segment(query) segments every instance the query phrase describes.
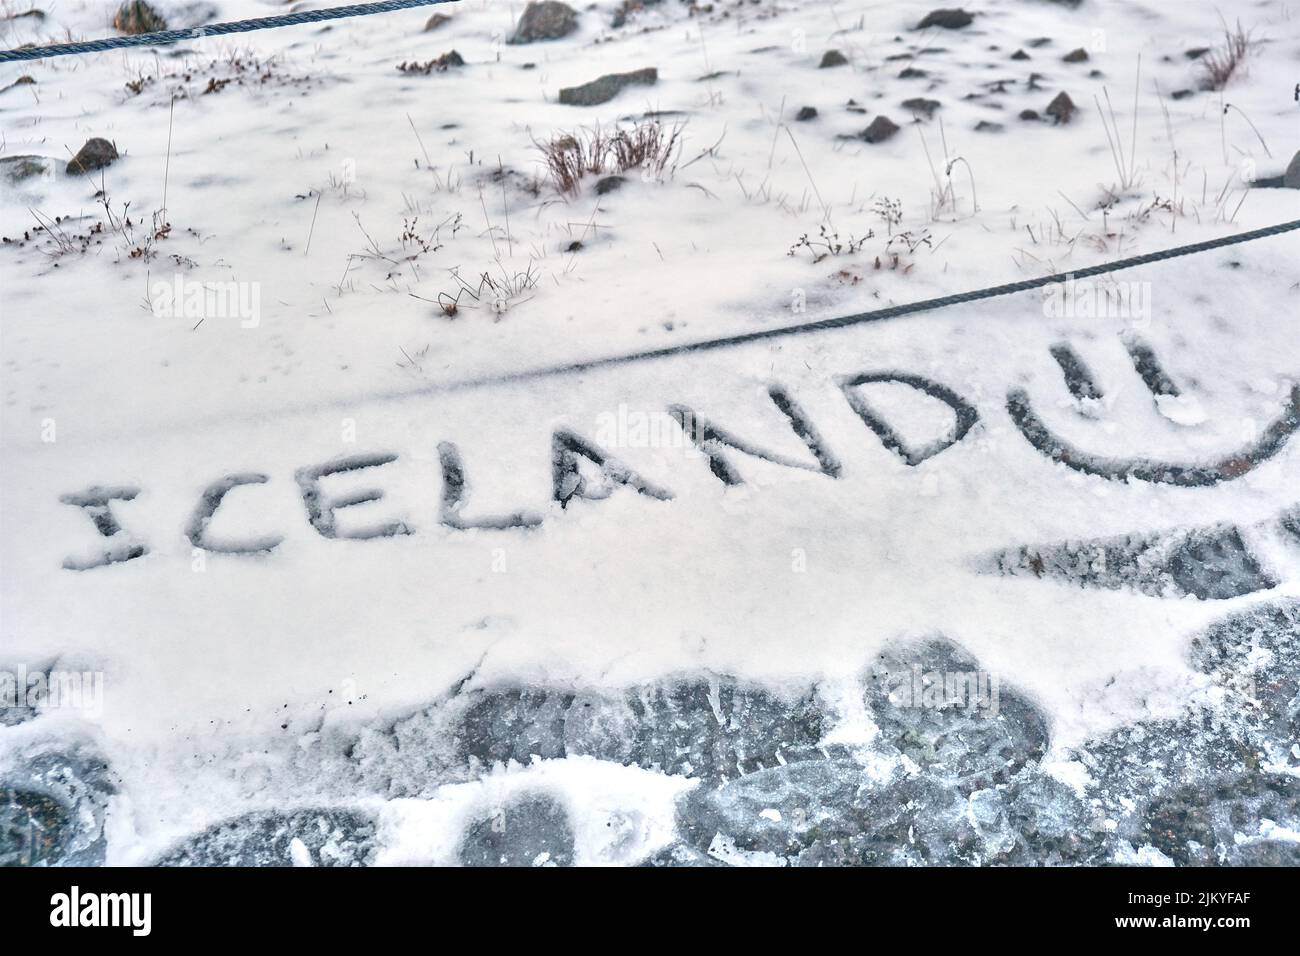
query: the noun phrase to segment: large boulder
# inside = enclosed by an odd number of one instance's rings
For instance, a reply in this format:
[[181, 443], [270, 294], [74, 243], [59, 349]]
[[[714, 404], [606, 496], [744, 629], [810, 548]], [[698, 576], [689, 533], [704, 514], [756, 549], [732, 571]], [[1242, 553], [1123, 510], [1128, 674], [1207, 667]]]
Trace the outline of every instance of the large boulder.
[[88, 140], [67, 165], [66, 170], [69, 174], [85, 173], [106, 167], [120, 157], [115, 144], [105, 139], [96, 137]]
[[935, 10], [926, 15], [917, 25], [918, 30], [933, 28], [960, 29], [970, 25], [973, 21], [973, 15], [963, 9], [941, 9]]
[[526, 44], [540, 41], [555, 40], [568, 36], [578, 28], [578, 15], [571, 7], [557, 0], [544, 0], [529, 3], [519, 21], [513, 34], [507, 42], [514, 45]]
[[113, 25], [121, 34], [136, 35], [168, 30], [168, 25], [164, 17], [144, 0], [127, 0], [120, 7], [114, 17]]
[[560, 89], [559, 102], [564, 105], [583, 106], [591, 106], [600, 105], [613, 99], [626, 87], [636, 85], [653, 85], [657, 83], [658, 73], [657, 68], [647, 68], [626, 73], [605, 75], [596, 80], [577, 87]]

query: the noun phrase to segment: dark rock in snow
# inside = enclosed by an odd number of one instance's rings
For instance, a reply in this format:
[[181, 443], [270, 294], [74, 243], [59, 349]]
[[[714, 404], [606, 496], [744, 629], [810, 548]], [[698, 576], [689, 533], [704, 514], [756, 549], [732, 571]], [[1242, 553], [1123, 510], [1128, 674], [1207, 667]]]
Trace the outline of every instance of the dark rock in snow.
[[1084, 588], [1116, 589], [1129, 588], [1155, 597], [1182, 597], [1190, 595], [1205, 600], [1224, 600], [1272, 588], [1276, 585], [1249, 550], [1237, 528], [1226, 526], [1182, 533], [1116, 537], [1019, 548], [998, 554], [993, 561], [999, 573], [1052, 579]]
[[127, 0], [119, 8], [114, 17], [113, 24], [114, 28], [123, 34], [134, 35], [163, 31], [168, 29], [167, 23], [161, 14], [143, 0]]
[[524, 688], [495, 690], [467, 695], [468, 707], [461, 716], [455, 735], [458, 752], [463, 758], [473, 758], [489, 765], [513, 760], [527, 765], [534, 755], [546, 759], [565, 756], [565, 717], [575, 698], [573, 694], [553, 693], [540, 689]]
[[[816, 754], [823, 731], [823, 717], [810, 695], [787, 701], [760, 690], [743, 687], [729, 681], [685, 681], [645, 688], [627, 698], [625, 708], [635, 719], [638, 733], [629, 757], [639, 766], [659, 769], [665, 773], [707, 777], [735, 776]], [[577, 735], [569, 736], [578, 750], [598, 753], [609, 727], [590, 720], [581, 745]]]
[[1057, 124], [1069, 123], [1077, 109], [1069, 95], [1062, 91], [1053, 99], [1046, 109], [1046, 114], [1052, 117]]
[[940, 108], [941, 104], [939, 101], [921, 97], [910, 98], [902, 102], [901, 106], [912, 112], [914, 116], [923, 116], [928, 119], [932, 117], [935, 111]]
[[84, 173], [106, 167], [120, 157], [114, 144], [106, 139], [98, 138], [89, 139], [68, 164], [65, 170], [69, 173]]
[[793, 763], [752, 773], [714, 788], [701, 787], [686, 794], [678, 807], [678, 830], [687, 841], [702, 850], [708, 850], [717, 835], [742, 851], [794, 855], [811, 845], [819, 837], [852, 835], [864, 826], [854, 805], [861, 790], [871, 785], [870, 779], [855, 761], [822, 759]]
[[1289, 601], [1248, 610], [1219, 622], [1191, 640], [1191, 661], [1197, 669], [1214, 677], [1217, 683], [1236, 692], [1242, 700], [1252, 728], [1260, 737], [1266, 749], [1276, 749], [1275, 760], [1295, 763], [1295, 757], [1285, 755], [1295, 740], [1300, 739], [1300, 602]]
[[927, 77], [930, 74], [925, 70], [913, 67], [907, 67], [898, 74], [898, 78], [903, 79], [918, 79]]
[[922, 115], [928, 118], [932, 117], [934, 113], [942, 105], [939, 101], [931, 99], [918, 97], [908, 99], [902, 102], [901, 106], [909, 110], [916, 115]]
[[613, 99], [626, 87], [634, 85], [653, 85], [657, 83], [658, 73], [656, 68], [648, 68], [626, 73], [605, 75], [592, 82], [576, 87], [561, 89], [558, 102], [565, 105], [582, 106], [591, 106], [600, 105]]
[[1045, 37], [1040, 37], [1029, 40], [1027, 45], [1031, 48], [1040, 48], [1051, 44], [1052, 42], [1051, 38]]
[[800, 109], [796, 115], [795, 119], [799, 122], [806, 122], [817, 118], [819, 114], [816, 108], [809, 106], [805, 106]]
[[11, 83], [6, 86], [0, 88], [0, 94], [8, 91], [22, 86], [36, 85], [36, 81], [32, 76], [24, 74], [20, 76]]
[[0, 158], [0, 178], [9, 183], [15, 184], [32, 179], [41, 178], [51, 174], [55, 167], [55, 161], [48, 158], [34, 155], [20, 155]]
[[879, 115], [872, 122], [858, 137], [866, 142], [874, 144], [886, 141], [899, 131], [900, 127], [884, 115]]
[[529, 3], [519, 20], [514, 33], [507, 42], [513, 45], [527, 44], [533, 42], [562, 39], [578, 29], [578, 15], [571, 7], [557, 0], [542, 0]]
[[822, 734], [822, 716], [810, 694], [790, 702], [725, 679], [713, 681], [676, 681], [636, 688], [624, 694], [579, 694], [539, 689], [505, 689], [471, 692], [453, 735], [461, 759], [490, 764], [512, 760], [526, 764], [536, 757], [589, 756], [667, 773], [706, 777], [734, 776], [815, 754]]
[[237, 866], [288, 867], [298, 865], [329, 867], [352, 867], [369, 865], [375, 853], [375, 823], [369, 816], [351, 810], [317, 809], [288, 812], [258, 811], [223, 822], [187, 839], [163, 855], [155, 864], [159, 866], [198, 867]]
[[1012, 60], [1022, 61], [1031, 59], [1030, 55], [1022, 49], [1018, 49], [1011, 57]]
[[1198, 59], [1210, 52], [1210, 47], [1198, 47], [1196, 48], [1192, 48], [1185, 51], [1185, 57], [1190, 60]]
[[873, 718], [880, 730], [880, 740], [964, 791], [1000, 783], [1045, 753], [1049, 742], [1046, 720], [1032, 704], [1012, 688], [1001, 686], [996, 677], [980, 670], [977, 661], [949, 641], [937, 639], [887, 647], [872, 664], [863, 690]]
[[538, 794], [520, 798], [476, 820], [469, 828], [460, 848], [460, 861], [467, 866], [500, 867], [572, 866], [574, 857], [574, 837], [567, 814], [561, 806], [547, 796]]
[[1170, 94], [1172, 99], [1176, 101], [1187, 98], [1193, 95], [1194, 91], [1190, 89], [1183, 89], [1174, 91]]
[[614, 175], [602, 178], [596, 183], [595, 190], [596, 194], [603, 196], [621, 189], [627, 181], [626, 177]]
[[935, 10], [926, 15], [917, 25], [916, 29], [921, 30], [935, 27], [949, 29], [961, 29], [973, 23], [973, 15], [962, 8]]
[[645, 8], [660, 5], [664, 0], [622, 0], [614, 15], [611, 25], [615, 28], [619, 28], [625, 25], [629, 17], [644, 10]]
[[1089, 55], [1085, 48], [1077, 48], [1068, 53], [1062, 58], [1063, 62], [1072, 63], [1085, 62], [1089, 60]]
[[1104, 861], [1107, 838], [1092, 812], [1067, 785], [1036, 771], [1027, 771], [1008, 784], [967, 793], [928, 773], [906, 777], [900, 770], [883, 778], [848, 757], [791, 763], [711, 788], [702, 787], [686, 794], [678, 804], [678, 829], [687, 844], [655, 865], [699, 865], [701, 861], [787, 863], [800, 866], [879, 865], [1083, 864]]
[[1300, 151], [1293, 158], [1283, 175], [1274, 177], [1261, 178], [1254, 181], [1251, 185], [1258, 188], [1281, 188], [1300, 189]]
[[451, 21], [452, 17], [446, 14], [440, 13], [433, 13], [426, 22], [422, 32], [431, 32], [438, 29]]
[[982, 120], [977, 123], [974, 129], [978, 132], [1002, 132], [1004, 128], [1003, 124], [990, 121]]
[[1019, 114], [1019, 119], [1026, 121], [1037, 121], [1041, 120], [1041, 116], [1036, 110], [1030, 109], [1024, 109]]
[[96, 753], [73, 751], [36, 753], [32, 755], [17, 753], [18, 767], [0, 773], [0, 866], [98, 866], [104, 863], [107, 840], [105, 829], [108, 802], [115, 790], [108, 767]]
[[0, 867], [21, 867], [58, 865], [66, 855], [67, 835], [73, 826], [67, 808], [46, 794], [29, 790], [0, 787]]
[[1197, 706], [1176, 717], [1142, 721], [1119, 729], [1076, 750], [1072, 755], [1089, 773], [1088, 795], [1104, 812], [1123, 819], [1153, 799], [1182, 786], [1200, 786], [1210, 777], [1241, 775], [1255, 770], [1266, 756], [1263, 744], [1242, 725], [1229, 725], [1220, 714]]
[[1282, 828], [1294, 830], [1300, 828], [1300, 780], [1287, 775], [1250, 771], [1209, 782], [1180, 787], [1152, 801], [1144, 815], [1140, 836], [1179, 865], [1237, 865], [1240, 852], [1251, 845], [1249, 841], [1269, 834], [1259, 832], [1262, 821], [1267, 820]]
[[847, 65], [849, 62], [842, 52], [833, 49], [826, 51], [819, 65], [819, 69], [823, 69]]

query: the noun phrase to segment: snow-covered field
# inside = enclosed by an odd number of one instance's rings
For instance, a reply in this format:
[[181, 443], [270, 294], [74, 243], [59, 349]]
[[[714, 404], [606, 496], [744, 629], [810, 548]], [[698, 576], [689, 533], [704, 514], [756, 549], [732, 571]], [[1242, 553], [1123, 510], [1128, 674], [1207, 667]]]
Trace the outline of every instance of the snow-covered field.
[[[973, 0], [969, 25], [916, 29], [935, 2], [591, 2], [563, 39], [511, 43], [524, 5], [465, 0], [428, 9], [123, 52], [0, 65], [0, 672], [93, 674], [83, 706], [0, 707], [0, 854], [72, 862], [680, 863], [1295, 862], [1300, 813], [1296, 703], [1300, 631], [1299, 238], [1293, 233], [1059, 287], [885, 321], [586, 368], [581, 363], [825, 319], [1085, 266], [1300, 218], [1300, 190], [1264, 187], [1300, 148], [1300, 7], [1286, 2]], [[0, 0], [0, 47], [113, 35], [114, 2]], [[617, 132], [662, 138], [662, 160], [559, 182], [545, 161]], [[997, 706], [941, 709], [898, 696], [915, 674], [992, 680]], [[258, 0], [155, 3], [171, 27], [263, 16], [286, 7]], [[595, 106], [562, 103], [560, 90], [650, 67], [658, 74]], [[1219, 91], [1205, 79], [1238, 21], [1249, 36], [1245, 58]], [[85, 141], [111, 140], [120, 156], [94, 172], [66, 169]]]

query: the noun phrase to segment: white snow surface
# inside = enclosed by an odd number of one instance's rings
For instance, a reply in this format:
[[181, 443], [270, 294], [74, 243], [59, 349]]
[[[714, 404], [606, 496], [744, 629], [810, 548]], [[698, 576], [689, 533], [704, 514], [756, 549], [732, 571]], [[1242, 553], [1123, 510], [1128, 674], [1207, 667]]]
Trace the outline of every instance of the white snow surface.
[[[1300, 29], [1288, 3], [1263, 1], [1239, 12], [1261, 44], [1223, 94], [1195, 91], [1198, 67], [1183, 51], [1221, 42], [1216, 4], [1086, 0], [1077, 10], [1037, 0], [974, 0], [971, 28], [925, 34], [932, 51], [905, 61], [928, 3], [719, 3], [699, 17], [670, 2], [611, 29], [612, 1], [582, 7], [580, 31], [561, 42], [505, 45], [520, 5], [475, 2], [160, 49], [1, 65], [0, 91], [0, 155], [54, 158], [59, 175], [0, 187], [0, 234], [18, 241], [41, 214], [75, 234], [104, 219], [99, 178], [64, 175], [61, 167], [89, 136], [109, 137], [123, 155], [101, 177], [112, 208], [145, 223], [165, 205], [171, 232], [143, 257], [109, 228], [86, 251], [61, 254], [48, 236], [0, 246], [0, 661], [61, 661], [107, 674], [103, 715], [51, 723], [51, 733], [92, 737], [121, 779], [110, 862], [140, 861], [179, 835], [244, 808], [350, 799], [283, 756], [317, 747], [320, 734], [410, 712], [460, 680], [611, 689], [682, 673], [724, 674], [778, 689], [848, 686], [887, 641], [945, 634], [1047, 713], [1058, 750], [1127, 721], [1174, 712], [1205, 688], [1186, 660], [1187, 638], [1228, 611], [1300, 590], [1300, 555], [1292, 542], [1269, 549], [1276, 590], [1219, 603], [976, 573], [981, 557], [1020, 544], [1272, 520], [1295, 503], [1300, 450], [1293, 444], [1249, 475], [1208, 489], [1087, 478], [1033, 451], [1007, 417], [1007, 390], [1025, 388], [1048, 424], [1077, 447], [1116, 457], [1214, 461], [1243, 446], [1279, 413], [1300, 373], [1296, 341], [1300, 238], [1276, 238], [1113, 275], [1149, 285], [1150, 317], [1054, 316], [1033, 293], [806, 336], [504, 384], [460, 382], [857, 312], [1070, 268], [1298, 218], [1300, 192], [1247, 189], [1242, 175], [1279, 173], [1300, 142], [1293, 87]], [[731, 454], [747, 484], [725, 488], [698, 453], [629, 441], [608, 450], [674, 497], [664, 502], [622, 488], [601, 501], [551, 502], [551, 433], [564, 427], [595, 441], [609, 421], [682, 404], [752, 442], [801, 461], [809, 455], [766, 393], [773, 382], [788, 389], [844, 466], [840, 479]], [[890, 370], [933, 378], [974, 404], [981, 420], [964, 440], [916, 468], [904, 464], [849, 409], [839, 378]], [[685, 128], [675, 173], [566, 198], [546, 178], [536, 143], [597, 122], [609, 130], [654, 109]], [[514, 783], [503, 775], [386, 809], [384, 862], [445, 862], [445, 822]], [[414, 533], [371, 540], [325, 540], [309, 525], [294, 470], [368, 452], [398, 456], [380, 467], [325, 480], [330, 495], [382, 487], [384, 499], [339, 512], [344, 529], [401, 519]], [[563, 792], [628, 794], [645, 818], [637, 846], [661, 847], [679, 779], [580, 765], [515, 769]], [[104, 546], [84, 512], [58, 498], [94, 485], [137, 485], [139, 496], [112, 509], [146, 557], [78, 573], [61, 565]], [[151, 283], [256, 283], [261, 308], [254, 328], [234, 317], [157, 316], [150, 308]], [[212, 525], [213, 537], [284, 536], [269, 555], [196, 555], [183, 530], [205, 486], [238, 471], [270, 479], [232, 491]], [[439, 524], [439, 442], [455, 442], [466, 466], [468, 517], [534, 511], [545, 521], [531, 530], [455, 530]], [[0, 21], [0, 45], [110, 34], [113, 4], [47, 0], [47, 18]], [[434, 303], [464, 278], [534, 270], [539, 282], [500, 313], [465, 296], [454, 319]], [[943, 435], [948, 422], [902, 386], [880, 386], [878, 408], [917, 447]], [[559, 105], [559, 88], [651, 65], [661, 79], [592, 109]], [[1082, 416], [1047, 349], [1065, 340], [1087, 361], [1107, 399]], [[1152, 401], [1122, 344], [1136, 330], [1187, 398]], [[1108, 92], [1138, 183], [1099, 210], [1117, 175], [1095, 100]], [[875, 231], [861, 251], [816, 262], [794, 242], [815, 234], [825, 214], [842, 239]], [[932, 239], [891, 269], [878, 199], [901, 201], [900, 231]], [[1019, 121], [1064, 89], [1080, 110], [1067, 126]], [[581, 834], [603, 824], [579, 817], [579, 860], [604, 863], [632, 858]], [[467, 66], [410, 77], [395, 67], [456, 49]], [[212, 0], [217, 21], [277, 13], [283, 4]], [[904, 128], [885, 144], [846, 139], [883, 112]], [[915, 127], [900, 101], [922, 95], [944, 104]], [[934, 210], [935, 175], [944, 180], [945, 140], [956, 203]], [[427, 254], [399, 237], [411, 219], [440, 244]], [[847, 54], [848, 67], [817, 69], [828, 48]], [[0, 751], [34, 733], [0, 726]], [[454, 17], [436, 32], [421, 31], [433, 11]], [[1087, 64], [1060, 62], [1076, 46], [1091, 50]], [[982, 84], [1018, 78], [1002, 96]], [[930, 77], [896, 77], [911, 62]]]

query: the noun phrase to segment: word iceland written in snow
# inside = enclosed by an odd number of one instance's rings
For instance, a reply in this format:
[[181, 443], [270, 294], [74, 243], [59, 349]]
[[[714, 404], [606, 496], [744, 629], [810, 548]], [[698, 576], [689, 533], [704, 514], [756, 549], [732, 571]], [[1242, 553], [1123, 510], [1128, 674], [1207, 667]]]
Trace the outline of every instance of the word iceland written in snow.
[[[976, 407], [953, 389], [930, 379], [901, 371], [863, 372], [839, 378], [836, 383], [852, 410], [883, 445], [910, 467], [917, 467], [962, 441], [980, 419]], [[1071, 446], [1042, 422], [1024, 389], [1012, 389], [1007, 395], [1006, 410], [1019, 433], [1038, 453], [1075, 471], [1112, 481], [1139, 481], [1187, 487], [1207, 487], [1241, 477], [1278, 453], [1300, 427], [1300, 384], [1293, 384], [1281, 412], [1243, 447], [1213, 461], [1190, 464], [1109, 457]], [[551, 498], [563, 508], [575, 499], [600, 500], [621, 486], [661, 502], [675, 498], [674, 492], [616, 459], [599, 439], [625, 441], [632, 446], [663, 440], [662, 425], [640, 434], [640, 423], [629, 423], [625, 409], [617, 416], [605, 415], [594, 440], [567, 428], [551, 434]], [[670, 444], [690, 448], [724, 485], [745, 483], [730, 454], [741, 453], [779, 465], [818, 473], [833, 481], [841, 476], [842, 464], [789, 390], [776, 383], [767, 388], [769, 397], [810, 454], [804, 460], [772, 452], [681, 405], [670, 405], [664, 418], [678, 430]], [[393, 451], [345, 456], [294, 471], [308, 523], [325, 539], [367, 539], [414, 534], [415, 528], [399, 519], [357, 529], [339, 526], [338, 513], [349, 507], [383, 500], [383, 491], [370, 488], [332, 496], [323, 486], [324, 479], [388, 465], [400, 457]], [[62, 567], [77, 572], [133, 561], [149, 553], [149, 545], [124, 528], [113, 511], [113, 502], [134, 500], [143, 490], [133, 485], [96, 485], [60, 496], [62, 503], [83, 509], [106, 544], [88, 554], [67, 556]], [[215, 538], [208, 529], [228, 495], [237, 488], [266, 484], [271, 476], [253, 471], [227, 474], [210, 482], [200, 495], [183, 532], [196, 552], [259, 556], [274, 552], [285, 539], [277, 532], [237, 541]], [[542, 525], [543, 515], [525, 510], [477, 517], [466, 515], [469, 484], [459, 447], [449, 441], [437, 444], [442, 483], [438, 524], [458, 531], [526, 529]], [[953, 421], [945, 436], [922, 446], [906, 441], [864, 394], [863, 387], [878, 384], [902, 385], [947, 406]], [[1131, 337], [1124, 342], [1137, 373], [1157, 400], [1179, 396], [1179, 389], [1162, 368], [1150, 346]], [[1068, 343], [1050, 348], [1073, 397], [1081, 403], [1102, 398], [1102, 391]]]

